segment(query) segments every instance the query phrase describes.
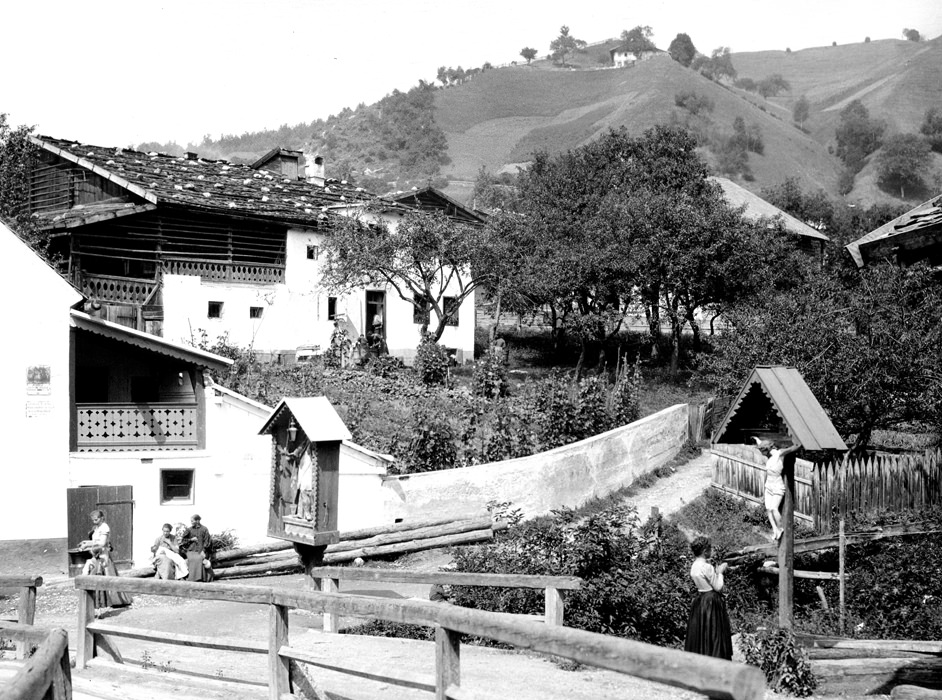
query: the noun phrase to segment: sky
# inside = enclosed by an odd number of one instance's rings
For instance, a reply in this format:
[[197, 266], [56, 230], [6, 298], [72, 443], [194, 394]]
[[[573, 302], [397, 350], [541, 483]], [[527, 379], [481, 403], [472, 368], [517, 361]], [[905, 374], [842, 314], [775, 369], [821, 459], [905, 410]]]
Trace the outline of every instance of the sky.
[[487, 62], [497, 65], [519, 60], [522, 47], [534, 47], [542, 57], [564, 24], [572, 35], [593, 44], [641, 24], [652, 27], [654, 42], [664, 50], [679, 31], [687, 33], [701, 52], [728, 45], [733, 52], [793, 49], [884, 39], [901, 39], [903, 28], [915, 28], [927, 39], [942, 35], [942, 14], [937, 0], [643, 0], [412, 0], [404, 3], [387, 0], [91, 0], [4, 0], [0, 15], [0, 113], [7, 113], [10, 124], [34, 126], [37, 133], [99, 145], [129, 146], [147, 141], [199, 144], [204, 135], [239, 134], [325, 118], [362, 102], [371, 104], [395, 89], [406, 91], [420, 80], [434, 81], [438, 66], [478, 67]]

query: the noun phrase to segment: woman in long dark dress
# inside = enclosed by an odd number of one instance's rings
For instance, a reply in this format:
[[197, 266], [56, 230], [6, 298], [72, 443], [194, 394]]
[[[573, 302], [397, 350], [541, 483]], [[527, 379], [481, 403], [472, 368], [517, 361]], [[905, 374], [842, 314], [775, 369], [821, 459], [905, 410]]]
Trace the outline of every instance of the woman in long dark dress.
[[186, 547], [186, 557], [188, 572], [187, 580], [193, 582], [211, 582], [214, 578], [210, 560], [212, 553], [212, 541], [211, 536], [207, 528], [201, 524], [201, 517], [194, 514], [191, 518], [191, 526], [187, 530], [184, 536], [184, 543]]
[[[88, 539], [81, 542], [79, 548], [90, 552], [91, 556], [83, 570], [83, 575], [94, 575], [117, 576], [117, 571], [110, 554], [113, 549], [111, 541], [111, 529], [105, 521], [105, 513], [100, 510], [95, 510], [90, 513], [93, 526]], [[132, 597], [128, 594], [116, 591], [96, 591], [95, 596], [95, 609], [125, 607], [132, 604]]]
[[685, 645], [685, 651], [731, 660], [732, 654], [731, 627], [724, 598], [721, 592], [724, 586], [724, 573], [727, 567], [724, 562], [715, 568], [709, 561], [712, 551], [710, 539], [700, 536], [691, 543], [691, 550], [696, 558], [691, 567], [690, 574], [698, 591], [692, 602]]

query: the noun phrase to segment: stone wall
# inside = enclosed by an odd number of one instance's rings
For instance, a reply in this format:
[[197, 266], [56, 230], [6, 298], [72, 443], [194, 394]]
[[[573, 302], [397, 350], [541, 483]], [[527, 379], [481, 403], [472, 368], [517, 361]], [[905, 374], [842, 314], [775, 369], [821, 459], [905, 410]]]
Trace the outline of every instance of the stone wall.
[[578, 442], [535, 455], [506, 461], [427, 473], [387, 477], [383, 479], [384, 499], [383, 522], [391, 522], [438, 515], [458, 517], [482, 511], [488, 501], [509, 501], [529, 518], [563, 506], [576, 507], [592, 498], [604, 496], [666, 463], [679, 452], [688, 437], [688, 405], [679, 404], [627, 425]]

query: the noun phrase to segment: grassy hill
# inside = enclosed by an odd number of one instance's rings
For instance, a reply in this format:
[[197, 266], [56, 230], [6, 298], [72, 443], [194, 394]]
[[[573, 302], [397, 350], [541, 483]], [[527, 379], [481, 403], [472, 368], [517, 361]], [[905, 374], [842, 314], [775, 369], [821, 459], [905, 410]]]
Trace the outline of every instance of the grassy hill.
[[[493, 172], [512, 170], [529, 161], [536, 150], [560, 151], [577, 147], [613, 127], [624, 126], [634, 135], [656, 124], [674, 121], [690, 123], [715, 144], [731, 133], [737, 116], [761, 131], [765, 152], [748, 154], [752, 178], [741, 183], [755, 192], [795, 176], [807, 191], [821, 188], [836, 198], [842, 163], [832, 154], [840, 110], [853, 99], [860, 99], [873, 117], [887, 121], [887, 133], [916, 133], [929, 106], [942, 106], [942, 37], [926, 42], [884, 40], [839, 46], [732, 54], [732, 60], [740, 78], [761, 79], [778, 72], [789, 82], [791, 90], [765, 100], [758, 94], [711, 81], [663, 56], [626, 68], [602, 67], [617, 39], [600, 42], [572, 57], [570, 67], [560, 68], [545, 60], [484, 71], [458, 85], [432, 90], [428, 116], [447, 141], [447, 158], [440, 158], [440, 178], [424, 170], [410, 177], [432, 178], [458, 200], [468, 201], [474, 178], [482, 166]], [[413, 185], [396, 156], [403, 134], [379, 136], [373, 133], [388, 129], [383, 115], [389, 112], [382, 102], [304, 125], [201, 144], [198, 150], [222, 157], [252, 158], [275, 146], [316, 149], [326, 156], [328, 175], [338, 176], [331, 164], [344, 170], [340, 175], [370, 182], [372, 190]], [[878, 188], [872, 162], [859, 174], [848, 200], [867, 204], [894, 197]], [[707, 118], [693, 118], [675, 103], [676, 95], [687, 92], [703, 97], [715, 105]], [[802, 94], [810, 101], [811, 113], [802, 130], [792, 123], [792, 106]], [[928, 173], [929, 187], [936, 187], [941, 177]], [[714, 165], [717, 160], [707, 147], [703, 155]]]

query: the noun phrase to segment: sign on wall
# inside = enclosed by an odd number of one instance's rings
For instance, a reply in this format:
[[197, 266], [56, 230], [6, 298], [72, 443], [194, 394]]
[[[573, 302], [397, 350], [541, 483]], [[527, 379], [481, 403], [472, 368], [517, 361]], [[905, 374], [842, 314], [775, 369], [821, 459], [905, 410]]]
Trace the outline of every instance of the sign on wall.
[[49, 415], [52, 413], [52, 401], [47, 398], [41, 398], [51, 396], [51, 369], [49, 365], [36, 365], [27, 367], [26, 386], [26, 417], [30, 418]]

